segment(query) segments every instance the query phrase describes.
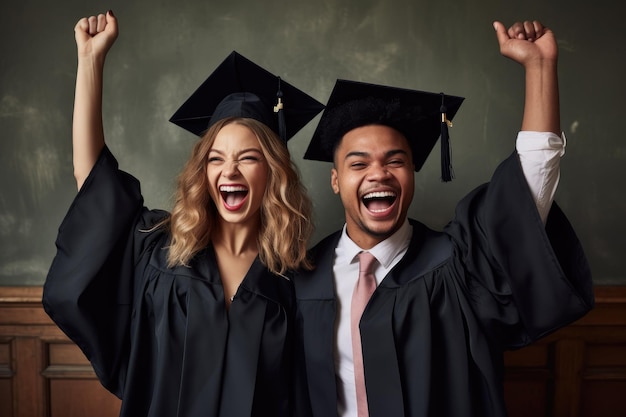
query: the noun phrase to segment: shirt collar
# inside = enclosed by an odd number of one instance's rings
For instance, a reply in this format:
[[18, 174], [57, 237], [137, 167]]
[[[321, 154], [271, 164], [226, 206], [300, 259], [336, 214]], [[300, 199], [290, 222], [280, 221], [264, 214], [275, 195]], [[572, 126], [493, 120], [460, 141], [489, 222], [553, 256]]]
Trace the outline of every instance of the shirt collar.
[[[407, 248], [410, 242], [412, 229], [406, 217], [400, 228], [391, 236], [367, 251], [374, 255], [378, 261], [384, 268], [388, 268], [391, 263], [396, 257], [401, 252]], [[364, 250], [357, 245], [347, 234], [346, 224], [344, 224], [340, 238], [335, 251], [336, 257], [336, 264], [348, 264], [354, 262], [357, 255]]]

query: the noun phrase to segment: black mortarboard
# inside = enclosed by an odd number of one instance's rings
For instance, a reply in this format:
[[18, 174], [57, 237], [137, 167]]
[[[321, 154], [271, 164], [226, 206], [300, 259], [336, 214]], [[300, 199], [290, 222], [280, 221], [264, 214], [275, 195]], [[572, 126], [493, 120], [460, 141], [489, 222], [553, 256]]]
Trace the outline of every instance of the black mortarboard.
[[324, 108], [320, 102], [239, 54], [233, 51], [178, 109], [170, 119], [170, 121], [200, 137], [212, 124], [226, 117], [242, 117], [255, 119], [265, 124], [280, 136], [285, 142], [291, 138]]
[[448, 126], [465, 98], [435, 93], [343, 80], [337, 80], [320, 121], [304, 156], [305, 159], [333, 162], [335, 148], [346, 133], [355, 128], [371, 124], [380, 124], [390, 126], [401, 132], [407, 139], [412, 149], [415, 171], [419, 171], [440, 136], [442, 137], [442, 180], [449, 181], [452, 177], [450, 162], [450, 153], [448, 141]]

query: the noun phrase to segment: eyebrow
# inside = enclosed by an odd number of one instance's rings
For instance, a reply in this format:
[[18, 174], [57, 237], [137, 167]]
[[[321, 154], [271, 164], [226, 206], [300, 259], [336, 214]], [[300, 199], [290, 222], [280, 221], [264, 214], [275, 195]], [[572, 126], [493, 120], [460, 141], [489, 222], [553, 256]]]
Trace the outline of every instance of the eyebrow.
[[[254, 148], [249, 148], [241, 150], [242, 151], [237, 152], [237, 155], [240, 155], [249, 152], [256, 152], [262, 155], [264, 154], [260, 148], [256, 148], [252, 147]], [[215, 152], [221, 155], [224, 155], [224, 152], [218, 149], [212, 148], [208, 151], [210, 152], [208, 153]]]
[[[348, 153], [347, 153], [344, 159], [345, 160], [346, 160], [352, 157], [369, 157], [370, 153], [363, 151], [353, 151]], [[393, 149], [386, 152], [385, 153], [385, 157], [387, 158], [400, 154], [408, 156], [408, 154], [405, 150], [399, 149]]]

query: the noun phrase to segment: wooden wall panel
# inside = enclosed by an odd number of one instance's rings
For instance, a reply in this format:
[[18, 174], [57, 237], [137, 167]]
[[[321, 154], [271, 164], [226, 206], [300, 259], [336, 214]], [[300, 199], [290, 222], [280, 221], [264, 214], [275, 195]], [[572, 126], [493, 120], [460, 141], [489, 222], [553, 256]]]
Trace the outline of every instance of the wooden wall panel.
[[510, 417], [535, 416], [564, 417], [626, 417], [626, 287], [597, 287], [596, 292], [596, 307], [582, 319], [530, 346], [513, 352], [507, 352], [505, 356], [505, 393]]
[[0, 417], [115, 417], [119, 415], [120, 401], [101, 386], [87, 360], [82, 353], [54, 324], [44, 312], [40, 302], [42, 291], [41, 287], [0, 287]]
[[[584, 318], [532, 345], [505, 355], [505, 396], [510, 417], [626, 417], [626, 287], [597, 287], [596, 292], [596, 308]], [[41, 307], [41, 287], [0, 287], [0, 417], [115, 417], [119, 415], [120, 401], [101, 386], [85, 356], [51, 321]]]
[[12, 385], [13, 369], [11, 361], [12, 356], [11, 345], [11, 339], [0, 337], [0, 416], [13, 416], [13, 389]]
[[69, 379], [52, 379], [50, 385], [51, 411], [51, 417], [83, 416], [96, 417], [115, 417], [119, 416], [120, 408], [120, 401], [102, 388], [98, 380], [91, 380], [79, 379], [75, 380]]
[[[106, 417], [118, 416], [121, 403], [116, 397], [104, 389], [96, 378], [95, 374], [87, 359], [77, 346], [68, 341], [56, 341], [47, 343], [47, 365], [41, 374], [49, 381], [50, 416], [54, 417], [75, 416]], [[80, 397], [80, 401], [75, 400]]]

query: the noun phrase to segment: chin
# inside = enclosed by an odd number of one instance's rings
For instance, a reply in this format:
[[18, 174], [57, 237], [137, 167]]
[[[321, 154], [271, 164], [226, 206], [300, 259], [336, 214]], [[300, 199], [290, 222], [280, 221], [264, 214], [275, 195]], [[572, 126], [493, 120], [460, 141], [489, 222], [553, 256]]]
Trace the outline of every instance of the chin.
[[383, 224], [374, 224], [370, 223], [368, 224], [364, 224], [363, 230], [368, 234], [374, 237], [384, 239], [390, 236], [397, 230], [399, 226], [398, 222], [393, 222], [395, 223], [382, 225]]

